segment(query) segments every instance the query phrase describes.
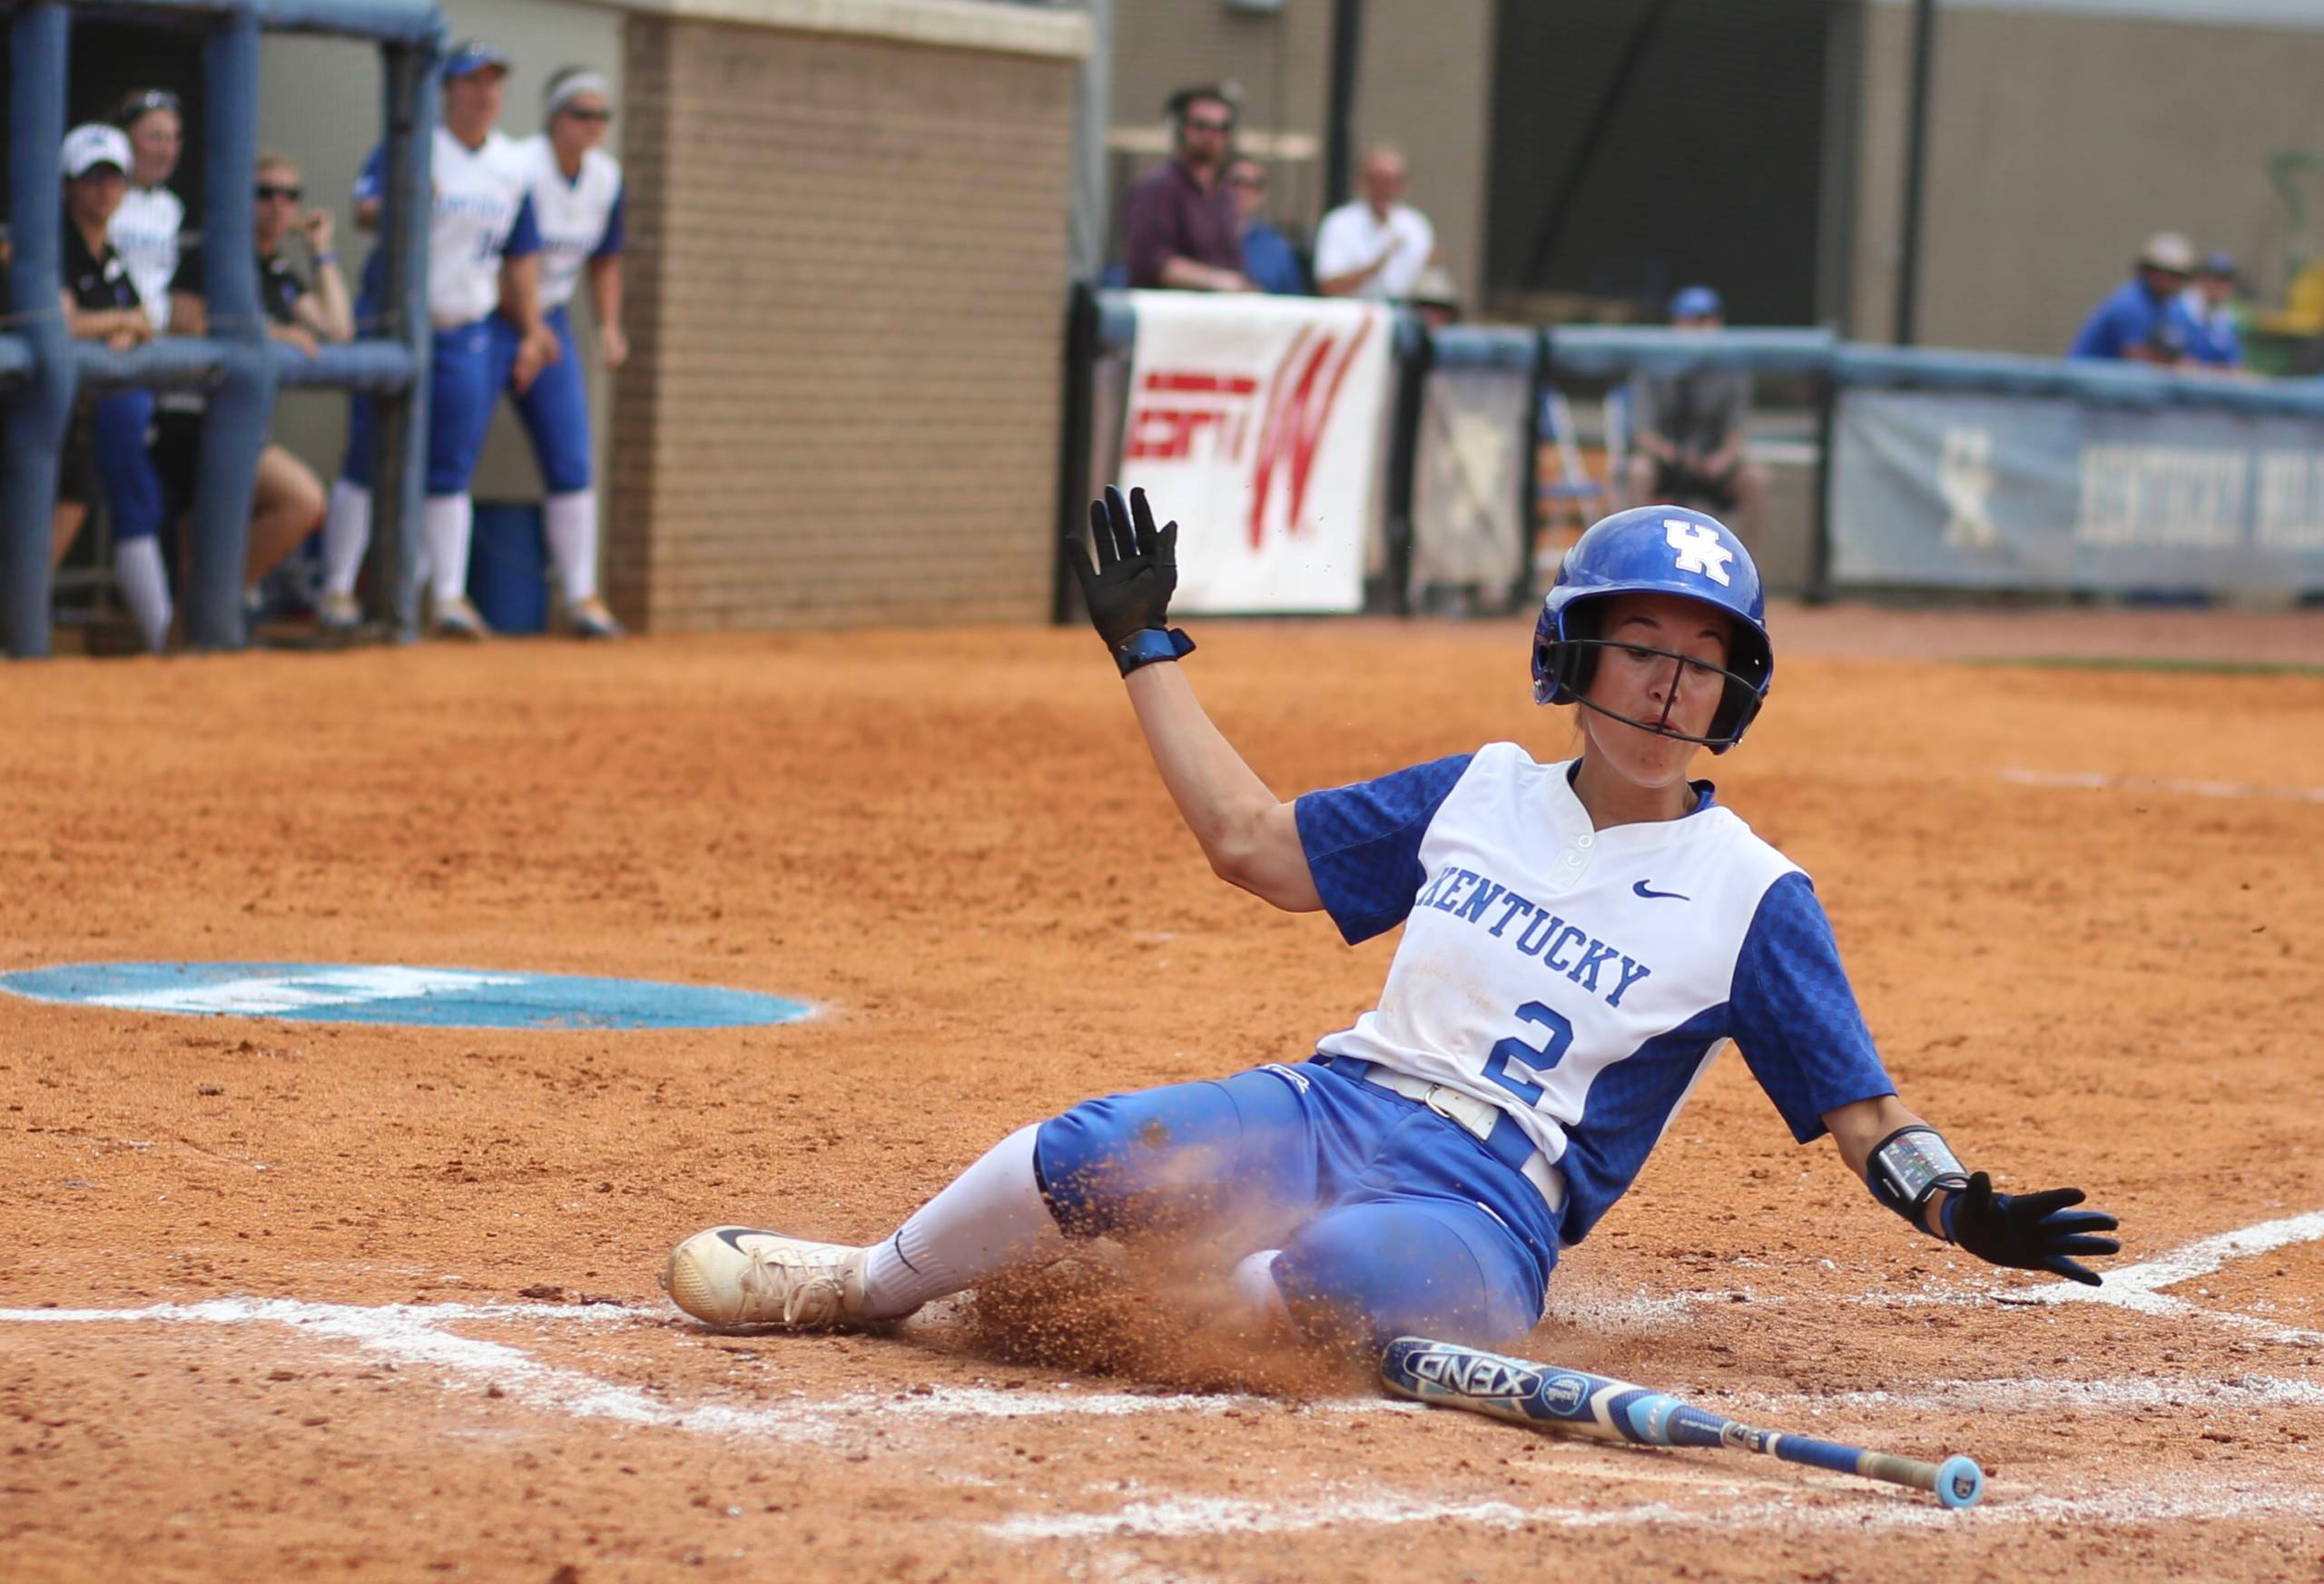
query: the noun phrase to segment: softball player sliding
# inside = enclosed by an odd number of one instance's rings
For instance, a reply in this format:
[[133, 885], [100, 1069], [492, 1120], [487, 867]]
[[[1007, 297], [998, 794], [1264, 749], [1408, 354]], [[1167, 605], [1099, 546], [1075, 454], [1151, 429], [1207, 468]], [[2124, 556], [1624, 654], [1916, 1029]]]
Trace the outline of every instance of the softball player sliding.
[[[465, 594], [473, 516], [468, 487], [503, 379], [523, 391], [561, 351], [538, 307], [540, 236], [512, 143], [496, 130], [509, 58], [497, 45], [471, 42], [456, 46], [443, 65], [443, 120], [433, 139], [428, 304], [434, 326], [422, 550], [437, 634], [452, 638], [482, 639], [487, 629]], [[370, 537], [374, 408], [370, 398], [359, 395], [350, 399], [349, 443], [340, 479], [334, 486], [323, 530], [324, 587], [317, 615], [324, 628], [350, 628], [360, 619], [353, 591]], [[375, 230], [385, 189], [384, 148], [375, 150], [354, 190], [358, 225]], [[357, 306], [359, 326], [377, 326], [385, 276], [385, 256], [373, 252]], [[490, 320], [497, 315], [512, 322], [520, 339], [512, 369], [496, 360]]]
[[1774, 666], [1758, 573], [1738, 536], [1709, 515], [1653, 505], [1603, 518], [1570, 552], [1540, 615], [1531, 656], [1536, 701], [1582, 706], [1580, 755], [1546, 765], [1505, 742], [1284, 803], [1257, 779], [1205, 714], [1178, 661], [1194, 646], [1166, 622], [1175, 582], [1175, 523], [1157, 530], [1143, 497], [1110, 491], [1092, 510], [1098, 564], [1068, 546], [1094, 623], [1116, 661], [1164, 782], [1218, 875], [1288, 911], [1325, 911], [1351, 944], [1404, 924], [1378, 1004], [1299, 1063], [1090, 1101], [1006, 1138], [879, 1245], [859, 1249], [731, 1225], [694, 1235], [671, 1255], [667, 1288], [681, 1308], [704, 1322], [822, 1327], [890, 1319], [1081, 1237], [1176, 1234], [1214, 1249], [1245, 1318], [1295, 1334], [1377, 1345], [1402, 1333], [1506, 1345], [1538, 1323], [1551, 1268], [1624, 1192], [1722, 1045], [1730, 1038], [1800, 1142], [1827, 1132], [1876, 1198], [1913, 1225], [1991, 1262], [2098, 1282], [2075, 1256], [2116, 1253], [2112, 1216], [2078, 1210], [2079, 1189], [2001, 1195], [1900, 1101], [1876, 1055], [1808, 879], [1686, 772], [1695, 751], [1738, 743], [1765, 699]]
[[[615, 638], [624, 631], [597, 595], [598, 516], [592, 479], [591, 438], [586, 381], [566, 310], [586, 266], [606, 369], [617, 369], [628, 355], [621, 318], [621, 255], [625, 232], [623, 177], [619, 163], [598, 148], [612, 117], [609, 85], [601, 74], [569, 66], [552, 76], [544, 93], [544, 132], [513, 144], [541, 236], [540, 304], [561, 354], [514, 396], [544, 479], [544, 530], [561, 582], [566, 626], [580, 638]], [[494, 352], [503, 380], [522, 352], [521, 332], [504, 316], [490, 320]]]

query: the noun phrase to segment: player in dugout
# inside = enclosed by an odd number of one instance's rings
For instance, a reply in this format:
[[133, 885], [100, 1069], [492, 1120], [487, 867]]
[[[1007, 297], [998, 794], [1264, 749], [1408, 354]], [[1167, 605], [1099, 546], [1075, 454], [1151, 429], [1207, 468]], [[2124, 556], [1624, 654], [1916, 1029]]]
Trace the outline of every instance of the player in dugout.
[[1054, 1258], [1075, 1238], [1177, 1239], [1209, 1254], [1216, 1294], [1177, 1285], [1190, 1325], [1375, 1349], [1402, 1333], [1496, 1346], [1524, 1337], [1541, 1319], [1552, 1267], [1620, 1198], [1719, 1051], [1730, 1038], [1798, 1142], [1829, 1134], [1849, 1169], [1910, 1228], [1994, 1263], [2098, 1283], [2078, 1257], [2116, 1253], [2112, 1215], [2076, 1209], [2080, 1189], [2001, 1193], [1902, 1101], [1874, 1048], [1813, 886], [1688, 769], [1699, 748], [1723, 753], [1741, 741], [1766, 698], [1774, 666], [1758, 573], [1740, 539], [1708, 514], [1653, 505], [1601, 518], [1570, 551], [1539, 615], [1530, 661], [1537, 703], [1581, 706], [1579, 753], [1546, 763], [1508, 741], [1284, 802], [1256, 776], [1203, 711], [1183, 662], [1194, 644], [1168, 625], [1177, 526], [1157, 527], [1142, 492], [1108, 491], [1091, 509], [1096, 566], [1075, 537], [1068, 554], [1166, 787], [1217, 876], [1289, 912], [1324, 912], [1349, 944], [1404, 926], [1376, 1005], [1302, 1061], [1088, 1101], [1010, 1135], [879, 1243], [858, 1247], [741, 1225], [711, 1227], [674, 1249], [665, 1280], [679, 1308], [713, 1325], [858, 1326], [898, 1318], [1010, 1268]]
[[[474, 517], [469, 487], [502, 379], [520, 394], [562, 350], [540, 308], [539, 231], [514, 145], [497, 130], [510, 57], [497, 44], [473, 40], [456, 45], [441, 69], [443, 117], [432, 143], [428, 301], [433, 323], [422, 558], [436, 635], [478, 641], [489, 631], [465, 592]], [[361, 618], [354, 590], [370, 537], [375, 416], [371, 398], [358, 394], [350, 402], [349, 440], [340, 477], [331, 491], [323, 534], [324, 584], [317, 618], [326, 631], [352, 629]], [[375, 149], [356, 186], [354, 214], [359, 228], [377, 230], [386, 192], [385, 150]], [[385, 258], [373, 252], [356, 310], [359, 325], [375, 322], [385, 287]], [[494, 356], [490, 318], [509, 319], [519, 337], [514, 359], [505, 364]]]
[[[130, 389], [79, 399], [61, 460], [59, 496], [52, 521], [52, 566], [62, 562], [85, 519], [93, 478], [101, 486], [110, 512], [115, 585], [149, 651], [165, 648], [174, 610], [158, 536], [163, 517], [162, 490], [146, 446], [153, 408], [152, 390]], [[129, 138], [118, 126], [91, 122], [71, 129], [62, 144], [64, 219], [60, 251], [62, 307], [68, 334], [124, 352], [153, 338], [154, 324], [107, 229], [126, 193], [133, 158]]]
[[[305, 190], [300, 169], [286, 154], [261, 152], [254, 167], [255, 231], [259, 293], [270, 336], [312, 358], [322, 344], [349, 342], [354, 336], [354, 310], [332, 247], [333, 220], [328, 210], [301, 208]], [[324, 486], [309, 467], [283, 446], [269, 441], [258, 457], [245, 576], [248, 585], [291, 554], [325, 519]], [[173, 516], [191, 508], [203, 414], [199, 404], [190, 411], [166, 410], [156, 423], [153, 452]], [[202, 250], [198, 245], [186, 251], [170, 287], [171, 321], [177, 334], [206, 335], [209, 320], [204, 294]], [[284, 247], [293, 234], [302, 239], [310, 269], [303, 280]]]
[[575, 636], [589, 640], [620, 638], [625, 631], [600, 597], [596, 582], [599, 529], [586, 377], [566, 309], [586, 272], [602, 360], [608, 372], [620, 369], [629, 350], [622, 320], [621, 261], [625, 234], [625, 189], [621, 165], [600, 147], [613, 117], [610, 84], [603, 74], [570, 65], [552, 74], [542, 95], [545, 130], [513, 145], [542, 239], [539, 302], [561, 351], [522, 389], [507, 378], [523, 354], [522, 331], [507, 315], [490, 320], [497, 383], [509, 384], [545, 484], [544, 532], [562, 588], [564, 626]]

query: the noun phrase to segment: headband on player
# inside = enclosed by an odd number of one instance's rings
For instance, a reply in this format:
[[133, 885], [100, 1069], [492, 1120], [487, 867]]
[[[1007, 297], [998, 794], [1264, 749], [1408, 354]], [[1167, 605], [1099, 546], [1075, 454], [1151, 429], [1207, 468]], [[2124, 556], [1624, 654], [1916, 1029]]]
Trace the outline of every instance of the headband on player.
[[593, 71], [580, 71], [556, 78], [548, 84], [544, 100], [544, 116], [553, 116], [562, 112], [575, 100], [585, 94], [594, 93], [610, 103], [613, 97], [609, 83], [604, 75]]

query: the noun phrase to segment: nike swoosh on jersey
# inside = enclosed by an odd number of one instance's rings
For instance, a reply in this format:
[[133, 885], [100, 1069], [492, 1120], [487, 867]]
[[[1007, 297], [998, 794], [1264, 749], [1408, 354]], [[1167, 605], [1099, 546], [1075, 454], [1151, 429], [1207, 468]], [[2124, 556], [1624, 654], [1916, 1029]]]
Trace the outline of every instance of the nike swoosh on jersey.
[[1692, 900], [1684, 894], [1671, 891], [1659, 891], [1649, 889], [1648, 882], [1643, 880], [1634, 882], [1632, 889], [1635, 895], [1649, 900], [1669, 899], [1686, 900]]

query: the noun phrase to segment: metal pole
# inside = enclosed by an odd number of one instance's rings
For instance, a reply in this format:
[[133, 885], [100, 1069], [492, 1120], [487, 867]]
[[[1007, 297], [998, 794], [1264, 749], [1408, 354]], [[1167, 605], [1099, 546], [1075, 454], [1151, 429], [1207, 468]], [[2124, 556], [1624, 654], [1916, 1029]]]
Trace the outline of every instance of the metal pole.
[[1087, 552], [1077, 547], [1091, 488], [1091, 457], [1095, 365], [1098, 355], [1098, 309], [1093, 284], [1078, 280], [1070, 285], [1064, 347], [1063, 410], [1060, 415], [1058, 488], [1051, 620], [1062, 625], [1074, 619], [1076, 583], [1064, 556]]
[[7, 277], [8, 313], [34, 356], [32, 371], [6, 389], [5, 437], [0, 437], [0, 607], [9, 654], [17, 657], [44, 657], [50, 646], [50, 526], [55, 500], [59, 454], [71, 415], [77, 371], [71, 341], [57, 307], [61, 264], [60, 148], [65, 129], [65, 96], [69, 61], [69, 20], [65, 6], [44, 0], [18, 5], [11, 21], [11, 87], [7, 150], [13, 253]]
[[1907, 347], [1916, 343], [1920, 246], [1935, 27], [1935, 0], [1915, 0], [1911, 64], [1912, 74], [1899, 246], [1899, 262], [1895, 314], [1895, 342]]
[[265, 441], [274, 400], [274, 374], [258, 290], [253, 185], [257, 154], [260, 35], [256, 15], [245, 10], [224, 17], [203, 44], [204, 74], [210, 108], [205, 127], [203, 286], [211, 337], [229, 344], [222, 379], [211, 393], [201, 438], [193, 519], [191, 586], [184, 603], [189, 643], [196, 649], [237, 649], [244, 643], [242, 594], [249, 554], [257, 459]]
[[1108, 139], [1110, 119], [1110, 96], [1115, 0], [1086, 0], [1091, 32], [1091, 50], [1078, 70], [1068, 221], [1068, 276], [1075, 281], [1097, 282], [1103, 271], [1109, 214]]
[[419, 632], [419, 555], [425, 502], [433, 328], [428, 300], [431, 152], [438, 112], [435, 74], [437, 49], [391, 48], [386, 52], [386, 153], [379, 246], [386, 264], [381, 302], [389, 336], [406, 344], [413, 361], [413, 381], [401, 399], [384, 399], [379, 405], [378, 451], [373, 467], [372, 609], [387, 617], [399, 641], [412, 642]]
[[1550, 389], [1548, 332], [1545, 329], [1533, 334], [1522, 441], [1524, 448], [1520, 469], [1520, 562], [1511, 587], [1510, 603], [1512, 608], [1521, 608], [1531, 602], [1534, 590], [1534, 572], [1541, 526], [1540, 505], [1540, 453], [1542, 438], [1541, 414]]
[[1410, 616], [1413, 607], [1411, 582], [1415, 546], [1414, 507], [1417, 450], [1427, 379], [1433, 360], [1433, 345], [1426, 328], [1413, 310], [1400, 308], [1393, 310], [1393, 344], [1396, 358], [1388, 472], [1385, 481], [1388, 543], [1386, 548], [1389, 604], [1397, 615]]
[[1334, 0], [1327, 105], [1324, 208], [1327, 211], [1349, 202], [1352, 190], [1354, 118], [1362, 44], [1363, 0]]

